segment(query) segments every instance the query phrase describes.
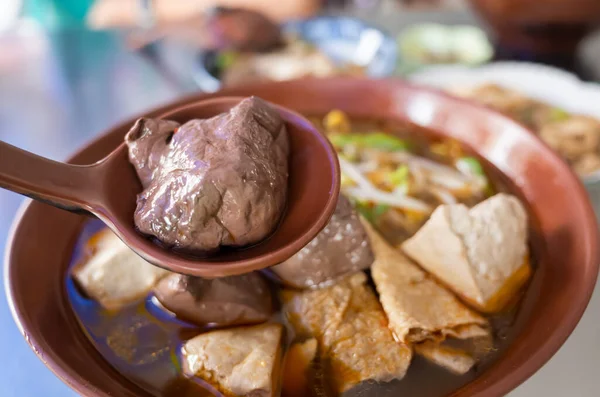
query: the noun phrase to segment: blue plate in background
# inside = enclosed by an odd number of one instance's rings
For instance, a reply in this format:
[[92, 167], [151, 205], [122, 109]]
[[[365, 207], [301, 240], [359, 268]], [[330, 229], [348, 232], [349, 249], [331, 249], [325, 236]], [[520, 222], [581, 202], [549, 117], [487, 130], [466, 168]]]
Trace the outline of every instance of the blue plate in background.
[[[340, 64], [351, 63], [356, 60], [365, 66], [367, 76], [377, 78], [391, 75], [396, 71], [397, 47], [395, 40], [385, 32], [358, 19], [347, 17], [322, 16], [305, 20], [287, 22], [283, 27], [284, 32], [295, 35], [301, 39], [316, 46], [335, 62]], [[218, 54], [212, 51], [200, 53], [194, 74], [194, 78], [202, 91], [213, 92], [221, 88], [220, 74], [216, 61]]]

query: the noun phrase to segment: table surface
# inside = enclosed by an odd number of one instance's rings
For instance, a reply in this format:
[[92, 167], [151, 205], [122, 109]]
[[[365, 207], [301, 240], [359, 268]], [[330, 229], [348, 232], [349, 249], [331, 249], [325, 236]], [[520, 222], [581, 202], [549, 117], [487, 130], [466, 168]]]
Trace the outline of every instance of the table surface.
[[[147, 109], [167, 102], [186, 92], [196, 91], [194, 85], [186, 79], [175, 82], [159, 72], [146, 60], [125, 50], [119, 37], [112, 33], [96, 33], [84, 31], [68, 31], [46, 34], [26, 23], [16, 33], [0, 38], [0, 47], [6, 56], [0, 58], [0, 139], [35, 153], [54, 159], [64, 159], [77, 148], [113, 124]], [[529, 380], [513, 392], [511, 396], [534, 396], [559, 397], [570, 395], [585, 397], [597, 396], [600, 383], [597, 367], [600, 362], [600, 295], [598, 286], [589, 307], [574, 333], [551, 361]], [[15, 326], [10, 313], [2, 284], [0, 288], [0, 356], [6, 361], [0, 373], [0, 395], [5, 397], [52, 396], [76, 395], [48, 370], [29, 348]], [[5, 243], [12, 219], [22, 201], [21, 196], [0, 189], [0, 253], [5, 251]], [[398, 28], [398, 19], [378, 19], [378, 23]], [[461, 15], [455, 21], [469, 23], [470, 17]], [[404, 19], [403, 24], [412, 21]]]

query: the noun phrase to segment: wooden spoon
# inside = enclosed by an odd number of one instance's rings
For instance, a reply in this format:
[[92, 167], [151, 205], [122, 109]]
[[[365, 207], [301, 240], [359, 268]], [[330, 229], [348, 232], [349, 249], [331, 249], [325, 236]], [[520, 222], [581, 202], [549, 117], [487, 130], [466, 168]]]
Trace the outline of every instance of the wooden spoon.
[[[72, 165], [50, 160], [22, 150], [4, 142], [0, 142], [0, 186], [32, 198], [69, 211], [92, 214], [102, 220], [126, 244], [139, 255], [151, 263], [174, 272], [205, 277], [219, 277], [243, 273], [272, 266], [286, 260], [310, 242], [326, 224], [334, 211], [340, 186], [340, 172], [336, 154], [326, 138], [312, 126], [308, 120], [288, 109], [273, 105], [279, 111], [287, 124], [290, 142], [289, 172], [287, 209], [277, 230], [263, 242], [248, 248], [237, 250], [227, 250], [210, 257], [202, 258], [181, 255], [157, 245], [136, 230], [133, 219], [137, 194], [143, 190], [133, 166], [129, 163], [127, 146], [123, 143], [104, 159], [94, 164], [86, 165]], [[185, 105], [159, 117], [184, 122], [196, 118], [208, 118], [227, 111], [237, 104], [243, 98], [235, 97], [220, 97]]]

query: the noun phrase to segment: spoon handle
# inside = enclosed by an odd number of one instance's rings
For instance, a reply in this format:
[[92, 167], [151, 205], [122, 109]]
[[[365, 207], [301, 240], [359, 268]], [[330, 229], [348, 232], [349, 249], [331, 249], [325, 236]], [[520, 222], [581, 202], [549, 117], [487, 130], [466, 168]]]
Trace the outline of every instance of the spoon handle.
[[49, 204], [59, 208], [78, 213], [90, 211], [91, 207], [90, 203], [95, 189], [95, 180], [94, 167], [89, 165], [84, 166], [67, 164], [51, 160], [20, 149], [4, 142], [0, 141], [0, 187], [4, 188]]

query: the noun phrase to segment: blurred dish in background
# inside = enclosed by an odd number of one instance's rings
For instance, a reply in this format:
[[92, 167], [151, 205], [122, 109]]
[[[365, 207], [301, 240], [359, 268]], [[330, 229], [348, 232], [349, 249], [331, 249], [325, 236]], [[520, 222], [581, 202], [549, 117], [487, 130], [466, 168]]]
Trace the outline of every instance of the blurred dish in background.
[[531, 55], [545, 53], [562, 54], [567, 55], [574, 52], [580, 40], [594, 27], [600, 22], [600, 1], [594, 0], [469, 0], [473, 8], [487, 23], [493, 32], [495, 41], [501, 46], [508, 50], [529, 52]]
[[579, 176], [584, 177], [595, 173], [600, 170], [600, 122], [592, 117], [568, 112], [557, 106], [528, 97], [519, 90], [506, 88], [494, 83], [488, 83], [466, 88], [451, 91], [454, 94], [490, 107], [503, 113], [532, 129], [542, 140], [560, 154], [563, 159], [567, 161], [572, 168]]
[[401, 59], [400, 71], [407, 73], [428, 65], [439, 64], [460, 64], [475, 65], [487, 62], [492, 58], [494, 51], [485, 33], [480, 29], [474, 26], [466, 25], [447, 26], [441, 24], [428, 23], [413, 25], [403, 30], [398, 36], [398, 40]]
[[592, 198], [598, 215], [600, 215], [600, 114], [600, 84], [582, 82], [575, 75], [553, 67], [523, 62], [498, 62], [474, 68], [462, 66], [433, 66], [409, 77], [414, 82], [449, 91], [456, 95], [462, 96], [499, 110], [529, 127], [562, 156], [580, 176]]
[[576, 72], [582, 77], [589, 78], [581, 68], [577, 55], [577, 50], [581, 42], [600, 22], [600, 0], [468, 0], [474, 10], [487, 25], [496, 49], [496, 59], [518, 60], [548, 64]]
[[209, 92], [217, 91], [222, 85], [236, 84], [253, 80], [263, 81], [268, 80], [279, 81], [309, 76], [322, 77], [337, 75], [367, 75], [371, 77], [384, 77], [395, 73], [397, 53], [395, 41], [384, 32], [357, 19], [345, 17], [319, 17], [306, 20], [288, 22], [282, 26], [285, 46], [268, 52], [246, 52], [227, 50], [201, 52], [194, 76], [197, 83], [202, 90]]

